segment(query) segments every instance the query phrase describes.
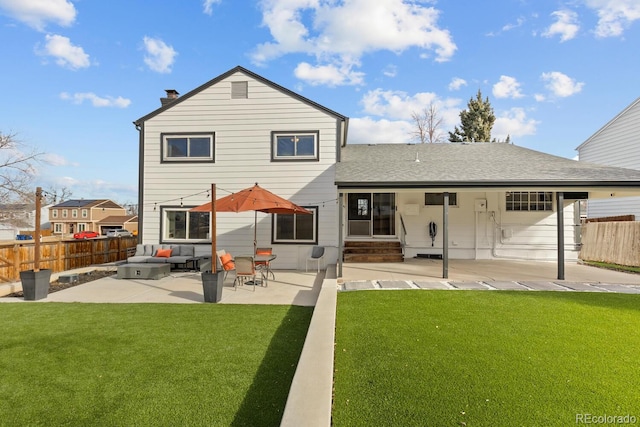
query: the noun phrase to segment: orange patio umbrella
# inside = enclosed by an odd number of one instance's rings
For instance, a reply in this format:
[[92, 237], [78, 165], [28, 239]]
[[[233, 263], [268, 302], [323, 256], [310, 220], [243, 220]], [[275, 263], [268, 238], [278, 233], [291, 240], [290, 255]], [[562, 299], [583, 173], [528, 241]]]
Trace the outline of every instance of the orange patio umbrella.
[[[312, 212], [289, 201], [261, 187], [256, 183], [254, 186], [215, 200], [215, 212], [237, 212], [254, 211], [254, 253], [255, 255], [257, 244], [256, 230], [257, 222], [257, 212], [284, 214], [312, 214]], [[190, 211], [197, 212], [211, 212], [212, 208], [210, 201], [200, 206], [190, 209]]]

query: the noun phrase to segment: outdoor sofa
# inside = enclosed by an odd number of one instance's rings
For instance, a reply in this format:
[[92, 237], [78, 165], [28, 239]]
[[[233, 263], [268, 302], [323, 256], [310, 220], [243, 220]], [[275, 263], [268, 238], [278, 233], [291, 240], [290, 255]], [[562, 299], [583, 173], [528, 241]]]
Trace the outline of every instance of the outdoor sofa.
[[137, 264], [144, 263], [170, 263], [172, 269], [180, 266], [187, 268], [191, 263], [193, 268], [197, 268], [197, 262], [205, 256], [196, 255], [196, 249], [195, 245], [176, 244], [138, 244], [134, 255], [127, 258], [127, 263], [133, 263]]

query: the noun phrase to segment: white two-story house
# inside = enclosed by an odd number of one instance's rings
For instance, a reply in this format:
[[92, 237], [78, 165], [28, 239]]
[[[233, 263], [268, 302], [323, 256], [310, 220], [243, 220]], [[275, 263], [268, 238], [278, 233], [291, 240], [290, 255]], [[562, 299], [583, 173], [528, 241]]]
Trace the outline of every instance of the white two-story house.
[[[260, 76], [242, 67], [238, 66], [180, 97], [176, 90], [168, 90], [160, 108], [134, 122], [139, 132], [139, 233], [142, 243], [202, 243], [198, 247], [200, 254], [210, 250], [210, 213], [192, 212], [188, 209], [209, 202], [211, 184], [216, 184], [217, 199], [258, 183], [262, 187], [313, 212], [313, 217], [257, 213], [257, 245], [273, 248], [278, 257], [273, 267], [289, 269], [303, 268], [313, 245], [326, 246], [327, 259], [337, 259], [337, 193], [334, 179], [337, 154], [346, 140], [347, 118]], [[220, 213], [216, 214], [217, 230], [217, 247], [235, 255], [253, 253], [254, 213]]]
[[[347, 144], [348, 118], [239, 66], [181, 96], [174, 90], [168, 90], [161, 107], [134, 122], [139, 132], [139, 235], [142, 243], [197, 243], [200, 254], [211, 253], [211, 213], [189, 210], [210, 201], [210, 188], [215, 183], [217, 199], [257, 184], [313, 212], [313, 217], [259, 213], [254, 227], [254, 212], [216, 214], [217, 247], [235, 255], [252, 254], [255, 229], [258, 247], [271, 246], [278, 257], [273, 268], [288, 269], [303, 268], [314, 244], [327, 248], [326, 262], [365, 260], [358, 255], [370, 250], [368, 261], [401, 261], [406, 257], [433, 256], [469, 259], [501, 258], [551, 260], [577, 259], [579, 248], [579, 221], [572, 208], [577, 200], [607, 197], [611, 194], [640, 194], [640, 171], [575, 161], [508, 144], [492, 143], [460, 144]], [[401, 247], [399, 253], [389, 254], [372, 243]]]

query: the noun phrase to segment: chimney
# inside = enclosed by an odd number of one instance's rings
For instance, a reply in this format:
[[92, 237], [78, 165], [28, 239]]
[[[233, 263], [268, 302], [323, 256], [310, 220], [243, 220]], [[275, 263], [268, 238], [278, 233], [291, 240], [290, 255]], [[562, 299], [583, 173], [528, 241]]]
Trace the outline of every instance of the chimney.
[[174, 101], [178, 98], [179, 94], [175, 89], [167, 89], [166, 91], [165, 89], [166, 95], [166, 97], [160, 99], [162, 107]]

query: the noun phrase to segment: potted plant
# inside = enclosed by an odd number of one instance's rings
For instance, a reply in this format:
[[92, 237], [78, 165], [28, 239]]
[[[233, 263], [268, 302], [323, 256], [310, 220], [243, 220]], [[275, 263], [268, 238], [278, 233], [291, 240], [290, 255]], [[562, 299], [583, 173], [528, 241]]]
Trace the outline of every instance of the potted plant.
[[25, 300], [39, 300], [47, 297], [49, 289], [51, 273], [50, 269], [39, 269], [40, 253], [40, 244], [41, 232], [40, 228], [41, 214], [41, 204], [42, 190], [38, 186], [36, 190], [35, 207], [35, 229], [34, 252], [34, 270], [20, 271], [20, 275], [23, 291], [23, 296]]

